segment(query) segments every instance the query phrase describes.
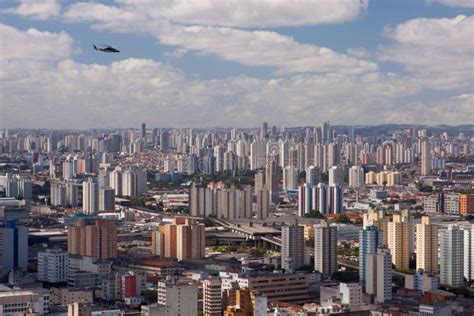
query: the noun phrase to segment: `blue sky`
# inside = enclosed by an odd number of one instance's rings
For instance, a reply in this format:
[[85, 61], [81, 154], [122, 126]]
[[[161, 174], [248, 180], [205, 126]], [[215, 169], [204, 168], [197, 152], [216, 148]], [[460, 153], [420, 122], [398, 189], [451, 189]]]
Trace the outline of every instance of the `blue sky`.
[[[357, 6], [358, 0], [345, 0], [319, 3], [315, 0], [314, 8], [345, 13], [329, 22], [304, 12], [313, 7], [310, 0], [306, 0], [306, 8], [296, 3], [291, 6], [274, 9], [278, 24], [267, 13], [268, 9], [263, 0], [236, 1], [233, 8], [243, 3], [241, 10], [257, 15], [255, 23], [240, 18], [221, 5], [210, 6], [193, 16], [193, 5], [200, 9], [196, 2], [182, 3], [178, 0], [160, 0], [158, 9], [148, 2], [123, 3], [111, 1], [78, 3], [70, 1], [44, 0], [45, 7], [33, 6], [43, 1], [5, 1], [0, 4], [0, 23], [5, 26], [5, 38], [14, 38], [22, 57], [7, 56], [8, 43], [2, 41], [0, 55], [9, 66], [0, 82], [2, 103], [14, 109], [1, 123], [11, 127], [82, 126], [92, 127], [121, 125], [148, 119], [152, 125], [187, 126], [257, 126], [262, 119], [289, 126], [315, 124], [328, 119], [336, 123], [372, 124], [376, 123], [400, 123], [451, 124], [474, 123], [473, 102], [473, 5], [471, 1], [455, 0], [444, 3], [428, 3], [422, 0], [387, 0], [366, 2], [363, 8]], [[120, 91], [111, 85], [104, 86], [84, 84], [95, 65], [104, 65], [96, 75], [101, 79], [114, 74], [118, 86], [131, 86], [139, 81], [134, 91]], [[37, 57], [26, 42], [30, 27], [42, 33], [32, 38], [47, 45], [44, 57]], [[109, 43], [122, 51], [118, 54], [105, 54], [92, 50], [92, 44]], [[66, 63], [69, 76], [71, 68], [81, 73], [78, 77], [69, 78], [78, 91], [63, 89]], [[64, 103], [68, 96], [82, 110], [73, 120], [69, 116], [72, 105]], [[109, 99], [117, 106], [108, 106], [108, 116], [98, 110]], [[285, 9], [292, 11], [287, 14], [306, 21], [294, 27], [294, 20], [285, 16]], [[319, 48], [327, 48], [332, 56], [318, 55]], [[444, 108], [465, 115], [443, 115]], [[19, 73], [27, 74], [24, 80], [10, 80], [10, 75], [17, 79]], [[51, 92], [56, 88], [64, 92], [64, 99]], [[380, 111], [376, 122], [367, 114]], [[48, 49], [59, 56], [53, 58], [47, 57]], [[186, 51], [180, 56], [170, 56], [177, 50]], [[127, 77], [140, 78], [127, 84]], [[346, 5], [351, 2], [357, 3], [348, 10]], [[188, 30], [196, 26], [194, 37]], [[39, 114], [45, 119], [36, 120]], [[246, 46], [249, 41], [256, 45]], [[285, 43], [281, 45], [279, 35]]]

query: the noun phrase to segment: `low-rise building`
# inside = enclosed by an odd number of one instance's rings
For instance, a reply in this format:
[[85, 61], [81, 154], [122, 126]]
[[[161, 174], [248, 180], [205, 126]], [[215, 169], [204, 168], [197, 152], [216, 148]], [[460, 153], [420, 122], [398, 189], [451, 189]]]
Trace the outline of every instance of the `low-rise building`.
[[13, 316], [22, 315], [27, 312], [31, 311], [40, 315], [48, 314], [49, 310], [49, 291], [44, 289], [37, 289], [33, 290], [15, 290], [0, 292], [0, 315], [7, 316]]

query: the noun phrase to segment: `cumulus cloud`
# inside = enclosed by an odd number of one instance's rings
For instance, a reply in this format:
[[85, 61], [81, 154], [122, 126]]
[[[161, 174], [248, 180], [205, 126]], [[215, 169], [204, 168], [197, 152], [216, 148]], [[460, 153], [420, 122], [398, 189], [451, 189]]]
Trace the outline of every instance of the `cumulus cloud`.
[[103, 126], [118, 127], [133, 126], [145, 121], [154, 126], [257, 126], [263, 118], [277, 124], [290, 125], [316, 124], [328, 118], [341, 123], [364, 123], [370, 120], [369, 113], [377, 113], [379, 121], [383, 121], [385, 116], [396, 108], [393, 102], [398, 96], [417, 92], [418, 88], [401, 78], [362, 76], [356, 79], [346, 75], [312, 75], [298, 76], [282, 79], [261, 79], [242, 76], [221, 79], [201, 80], [187, 76], [171, 66], [148, 59], [130, 59], [115, 62], [110, 65], [81, 64], [68, 59], [45, 65], [38, 72], [38, 65], [22, 64], [24, 76], [19, 79], [17, 73], [8, 73], [1, 82], [2, 104], [10, 109], [2, 114], [2, 126], [42, 127], [53, 126], [60, 128], [72, 127], [81, 128]]
[[279, 74], [286, 73], [313, 72], [323, 73], [328, 72], [352, 74], [357, 74], [376, 71], [378, 67], [376, 63], [363, 59], [336, 52], [328, 48], [314, 45], [297, 43], [293, 38], [269, 31], [249, 31], [225, 27], [203, 26], [199, 25], [185, 26], [173, 23], [151, 15], [148, 10], [139, 9], [135, 6], [121, 7], [113, 7], [95, 3], [75, 3], [63, 14], [67, 21], [92, 22], [94, 28], [103, 29], [116, 32], [130, 32], [145, 33], [155, 37], [163, 44], [181, 47], [184, 51], [196, 51], [203, 54], [212, 54], [227, 60], [250, 66], [257, 66], [275, 68]]
[[464, 94], [445, 99], [435, 102], [422, 102], [418, 101], [414, 102], [410, 102], [401, 106], [399, 111], [386, 115], [386, 121], [394, 123], [404, 122], [408, 123], [429, 125], [440, 124], [456, 125], [463, 124], [474, 124], [474, 94]]
[[[102, 126], [133, 126], [145, 121], [154, 126], [235, 126], [257, 126], [263, 118], [277, 124], [290, 125], [315, 124], [328, 119], [342, 123], [364, 123], [370, 120], [371, 113], [377, 113], [377, 119], [383, 122], [388, 114], [395, 110], [398, 98], [418, 94], [422, 86], [408, 78], [374, 73], [360, 75], [340, 74], [310, 74], [271, 79], [263, 79], [241, 76], [219, 79], [201, 80], [197, 77], [189, 76], [169, 65], [148, 59], [131, 58], [115, 62], [110, 65], [83, 64], [70, 60], [67, 52], [52, 59], [42, 53], [43, 59], [31, 60], [29, 54], [20, 56], [2, 55], [2, 59], [9, 67], [3, 67], [0, 78], [1, 104], [10, 110], [2, 112], [1, 125], [7, 127], [31, 127], [84, 128]], [[7, 26], [3, 26], [9, 33], [9, 39], [27, 48], [31, 31], [21, 31]], [[45, 39], [64, 37], [69, 38], [67, 34], [54, 34], [35, 30], [34, 35], [40, 34]]]
[[426, 0], [426, 3], [429, 4], [438, 3], [446, 6], [453, 7], [472, 8], [474, 8], [474, 2], [471, 0]]
[[368, 4], [368, 0], [346, 0], [342, 1], [322, 0], [288, 0], [284, 1], [264, 0], [228, 0], [224, 1], [216, 0], [168, 0], [150, 1], [145, 4], [132, 0], [120, 0], [121, 3], [146, 11], [154, 17], [167, 19], [178, 23], [198, 25], [235, 27], [242, 28], [311, 25], [340, 23], [353, 20], [366, 11]]
[[52, 17], [59, 15], [61, 9], [60, 4], [58, 0], [21, 0], [19, 5], [15, 7], [11, 7], [4, 10], [3, 9], [3, 13], [14, 14], [24, 17], [40, 20], [45, 20]]
[[474, 70], [474, 47], [473, 43], [474, 33], [474, 16], [461, 15], [451, 18], [428, 19], [424, 18], [413, 19], [398, 25], [394, 28], [386, 28], [384, 35], [396, 42], [392, 45], [380, 47], [378, 52], [379, 58], [382, 62], [393, 62], [403, 65], [405, 69], [421, 79], [425, 80], [426, 84], [432, 88], [445, 90], [461, 88], [472, 88], [472, 82]]
[[56, 60], [66, 58], [70, 56], [72, 52], [72, 47], [73, 41], [71, 37], [64, 32], [56, 33], [42, 32], [34, 28], [31, 28], [24, 32], [13, 27], [4, 24], [0, 24], [0, 37], [2, 40], [0, 44], [0, 61], [25, 60]]

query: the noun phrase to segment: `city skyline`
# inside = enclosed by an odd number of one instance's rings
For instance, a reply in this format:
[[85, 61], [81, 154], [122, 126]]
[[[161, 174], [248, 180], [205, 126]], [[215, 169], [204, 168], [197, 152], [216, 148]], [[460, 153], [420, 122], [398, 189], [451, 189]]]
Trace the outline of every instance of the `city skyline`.
[[[263, 120], [276, 125], [295, 126], [316, 125], [328, 120], [337, 125], [357, 125], [398, 123], [436, 125], [472, 124], [474, 120], [472, 82], [474, 47], [472, 43], [474, 23], [472, 2], [436, 0], [402, 2], [388, 1], [327, 1], [296, 3], [280, 2], [271, 6], [265, 1], [210, 2], [162, 1], [155, 2], [109, 1], [105, 2], [31, 1], [4, 1], [0, 6], [0, 59], [3, 65], [0, 84], [1, 122], [2, 128], [81, 128], [137, 126], [142, 122], [158, 127], [258, 127]], [[117, 46], [121, 53], [109, 54], [93, 50], [93, 44]]]

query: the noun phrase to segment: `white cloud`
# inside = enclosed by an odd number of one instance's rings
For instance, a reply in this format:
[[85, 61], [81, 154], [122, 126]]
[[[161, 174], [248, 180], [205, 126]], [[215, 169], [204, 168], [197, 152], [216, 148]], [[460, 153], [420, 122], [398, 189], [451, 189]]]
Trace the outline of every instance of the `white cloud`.
[[122, 4], [141, 10], [145, 9], [152, 16], [156, 18], [163, 18], [178, 23], [211, 26], [220, 26], [244, 28], [312, 25], [341, 23], [354, 20], [367, 10], [368, 0], [341, 0], [337, 1], [329, 0], [243, 0], [167, 0], [149, 1], [145, 3], [132, 0], [120, 0]]
[[2, 40], [0, 43], [0, 61], [25, 60], [56, 60], [66, 58], [70, 56], [72, 52], [72, 45], [73, 41], [71, 37], [64, 32], [57, 33], [43, 32], [36, 30], [38, 29], [31, 28], [24, 32], [10, 26], [4, 24], [0, 24], [0, 37]]
[[41, 58], [32, 59], [28, 50], [40, 43], [32, 42], [38, 37], [51, 47], [57, 45], [58, 38], [70, 39], [66, 33], [55, 34], [34, 30], [25, 32], [3, 25], [1, 35], [7, 34], [10, 41], [16, 43], [14, 49], [22, 51], [23, 55], [2, 55], [3, 66], [0, 75], [1, 106], [9, 109], [1, 112], [1, 127], [32, 127], [83, 128], [103, 126], [120, 127], [133, 126], [145, 121], [155, 126], [257, 126], [263, 118], [276, 124], [291, 125], [315, 124], [328, 119], [341, 123], [367, 123], [376, 112], [378, 122], [382, 122], [396, 109], [399, 98], [419, 94], [421, 86], [417, 81], [394, 75], [387, 76], [377, 73], [358, 75], [340, 74], [302, 75], [285, 78], [261, 79], [241, 76], [222, 79], [204, 80], [186, 75], [169, 65], [146, 59], [126, 59], [107, 65], [83, 64], [68, 60], [69, 50], [51, 59], [50, 55], [44, 52]]
[[19, 5], [15, 7], [8, 8], [2, 11], [5, 13], [18, 15], [24, 17], [41, 20], [45, 20], [51, 17], [58, 16], [60, 13], [61, 8], [60, 5], [59, 0], [21, 0]]
[[293, 38], [268, 31], [248, 31], [224, 27], [200, 26], [201, 25], [185, 26], [171, 23], [165, 20], [151, 16], [148, 10], [134, 6], [113, 7], [92, 3], [77, 3], [68, 8], [64, 16], [69, 21], [92, 22], [94, 28], [103, 29], [115, 32], [133, 32], [150, 34], [158, 39], [162, 44], [176, 46], [186, 50], [193, 50], [203, 54], [213, 54], [227, 60], [250, 66], [257, 66], [274, 68], [279, 73], [286, 73], [313, 72], [322, 73], [329, 72], [351, 74], [357, 74], [377, 71], [377, 64], [367, 60], [338, 53], [328, 48], [314, 45], [297, 43]]
[[402, 122], [406, 123], [431, 125], [446, 124], [451, 125], [470, 124], [474, 124], [474, 94], [461, 94], [463, 95], [456, 96], [436, 102], [411, 102], [401, 106], [399, 110], [386, 116], [386, 122], [398, 123]]
[[379, 58], [382, 62], [393, 62], [403, 65], [407, 71], [411, 72], [417, 77], [425, 81], [426, 85], [432, 88], [446, 90], [462, 88], [472, 88], [472, 84], [474, 69], [474, 16], [459, 15], [453, 18], [428, 19], [424, 18], [413, 19], [398, 25], [394, 28], [387, 28], [384, 32], [386, 36], [395, 41], [394, 45], [380, 47], [378, 52]]
[[446, 6], [453, 7], [474, 8], [474, 1], [470, 0], [426, 0], [426, 2], [427, 4], [438, 3]]

